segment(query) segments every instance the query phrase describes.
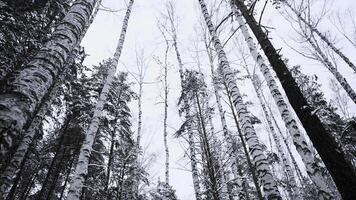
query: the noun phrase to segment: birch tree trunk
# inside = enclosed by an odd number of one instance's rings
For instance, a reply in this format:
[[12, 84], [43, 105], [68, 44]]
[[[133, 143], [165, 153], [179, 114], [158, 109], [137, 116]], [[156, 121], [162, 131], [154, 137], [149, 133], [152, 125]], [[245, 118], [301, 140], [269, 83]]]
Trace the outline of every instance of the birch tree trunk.
[[[202, 200], [202, 194], [200, 186], [199, 173], [197, 166], [197, 160], [196, 156], [195, 145], [192, 128], [190, 123], [189, 121], [187, 125], [188, 135], [189, 151], [190, 155], [190, 159], [192, 174], [193, 184], [195, 195], [195, 199], [198, 200]], [[189, 115], [185, 116], [189, 119], [191, 119], [191, 116]]]
[[167, 115], [168, 107], [168, 83], [167, 81], [168, 71], [167, 54], [169, 49], [168, 40], [167, 42], [166, 52], [165, 56], [164, 73], [164, 117], [163, 130], [165, 154], [165, 180], [167, 187], [169, 184], [169, 151], [167, 137], [168, 133], [167, 132], [167, 121], [168, 113]]
[[77, 0], [72, 6], [62, 21], [55, 29], [51, 39], [43, 46], [32, 60], [20, 70], [16, 74], [12, 79], [5, 84], [0, 96], [0, 130], [1, 134], [0, 143], [0, 148], [2, 153], [6, 152], [8, 148], [12, 146], [12, 137], [18, 135], [23, 127], [28, 126], [28, 120], [34, 116], [42, 99], [46, 94], [54, 81], [63, 70], [67, 58], [72, 50], [80, 41], [80, 36], [84, 33], [85, 29], [93, 10], [96, 0]]
[[322, 40], [338, 55], [356, 74], [356, 67], [350, 59], [338, 48], [328, 39], [326, 35], [322, 33], [317, 29], [316, 25], [314, 25], [309, 21], [303, 17], [302, 17], [301, 13], [296, 10], [287, 0], [282, 0], [281, 2], [285, 5], [297, 16], [298, 20], [299, 20], [309, 27], [309, 28], [312, 33], [316, 33], [320, 38]]
[[[315, 162], [315, 158], [312, 151], [309, 146], [306, 139], [303, 134], [299, 129], [296, 121], [293, 117], [291, 112], [280, 91], [273, 76], [265, 62], [262, 56], [260, 55], [254, 42], [248, 31], [248, 29], [244, 21], [240, 12], [232, 4], [232, 8], [235, 15], [239, 24], [240, 28], [252, 56], [264, 77], [274, 100], [277, 106], [283, 120], [289, 132], [292, 136], [293, 142], [305, 165], [308, 173], [311, 178], [318, 189], [318, 194], [321, 199], [327, 199], [332, 198], [333, 195], [331, 190], [328, 187], [325, 177], [322, 175], [320, 166]], [[263, 104], [261, 94], [258, 89], [259, 85], [257, 84], [258, 80], [256, 76], [252, 78], [246, 66], [246, 69], [252, 81], [258, 97], [261, 103], [264, 112], [267, 118], [268, 113], [266, 108]], [[274, 130], [273, 126], [268, 119], [268, 123], [274, 139], [277, 136]], [[293, 175], [291, 174], [290, 167], [286, 167], [287, 171], [289, 171], [289, 175]], [[291, 181], [293, 188], [296, 188], [295, 182]], [[277, 146], [280, 146], [280, 142], [276, 141]], [[282, 156], [283, 159], [283, 152], [280, 152]], [[281, 151], [283, 149], [277, 148]], [[278, 136], [276, 139], [278, 140]]]
[[223, 130], [223, 134], [226, 142], [226, 148], [227, 150], [231, 149], [232, 153], [231, 152], [232, 158], [228, 159], [230, 160], [230, 165], [232, 169], [232, 173], [238, 184], [238, 195], [239, 199], [243, 200], [246, 199], [247, 195], [245, 192], [247, 188], [242, 188], [247, 184], [245, 184], [239, 180], [243, 180], [245, 183], [247, 179], [243, 179], [241, 175], [238, 172], [239, 168], [238, 170], [239, 162], [238, 164], [239, 157], [238, 159], [237, 144], [237, 138], [232, 135], [228, 130], [224, 112], [221, 102], [221, 97], [219, 93], [219, 89], [217, 83], [217, 79], [214, 68], [213, 61], [213, 57], [210, 52], [207, 45], [206, 40], [205, 41], [205, 45], [208, 56], [211, 69], [212, 78], [215, 97], [218, 110]]
[[[48, 92], [41, 101], [39, 107], [39, 111], [36, 115], [31, 121], [29, 127], [26, 132], [10, 162], [9, 166], [7, 166], [1, 176], [0, 197], [8, 196], [6, 195], [13, 181], [16, 176], [19, 167], [24, 160], [25, 155], [36, 133], [40, 127], [39, 125], [43, 119], [49, 107], [57, 96], [57, 93], [59, 89], [60, 85], [64, 79], [65, 73], [68, 67], [62, 71], [59, 77], [55, 82]], [[76, 46], [80, 45], [80, 41], [84, 38], [86, 32], [92, 23], [99, 10], [99, 7], [102, 0], [98, 0], [95, 6], [94, 10], [89, 19], [80, 36], [80, 38], [77, 42]], [[74, 62], [73, 51], [67, 60], [67, 65], [71, 65], [72, 62]]]
[[356, 175], [351, 165], [345, 157], [332, 135], [328, 132], [326, 130], [319, 118], [315, 115], [313, 115], [306, 100], [287, 67], [265, 33], [245, 6], [243, 1], [237, 0], [232, 0], [233, 4], [235, 4], [242, 14], [262, 48], [265, 54], [277, 75], [283, 87], [292, 106], [303, 125], [314, 146], [317, 150], [322, 159], [333, 178], [343, 198], [348, 199], [355, 199], [356, 195], [354, 192], [356, 189]]
[[236, 81], [231, 69], [225, 53], [218, 37], [217, 36], [214, 25], [213, 25], [205, 3], [203, 0], [199, 0], [200, 6], [209, 31], [211, 36], [212, 42], [217, 52], [219, 63], [219, 72], [228, 86], [228, 90], [229, 94], [233, 99], [234, 105], [238, 113], [239, 119], [247, 141], [251, 155], [253, 164], [256, 168], [258, 173], [259, 178], [263, 187], [265, 194], [268, 199], [282, 199], [280, 194], [276, 183], [271, 173], [265, 156], [263, 153], [262, 149], [255, 131], [250, 119], [250, 114], [247, 110], [246, 106], [243, 101], [241, 94], [236, 84]]
[[78, 200], [80, 197], [80, 195], [86, 175], [88, 171], [88, 164], [92, 149], [92, 147], [99, 125], [100, 117], [102, 116], [102, 112], [105, 101], [106, 102], [110, 87], [115, 75], [116, 69], [122, 50], [128, 25], [128, 23], [134, 1], [135, 0], [130, 0], [124, 19], [119, 41], [118, 45], [114, 54], [114, 56], [108, 70], [108, 75], [106, 78], [103, 88], [101, 92], [96, 106], [94, 112], [91, 122], [88, 129], [82, 146], [80, 152], [77, 165], [76, 164], [73, 180], [69, 189], [67, 200]]
[[[190, 114], [189, 104], [186, 98], [184, 98], [184, 102], [185, 112], [185, 118], [188, 122], [187, 125], [188, 143], [189, 147], [190, 159], [192, 173], [193, 185], [195, 193], [195, 199], [198, 200], [202, 200], [202, 195], [200, 187], [199, 174], [197, 166], [197, 161], [194, 142], [193, 131], [191, 126], [191, 122], [192, 118]], [[181, 88], [183, 88], [184, 84], [184, 77], [183, 68], [184, 66], [181, 58], [180, 53], [178, 46], [178, 42], [177, 35], [174, 23], [173, 18], [170, 18], [171, 27], [172, 31], [173, 46], [175, 51], [178, 64], [179, 68], [179, 72], [181, 84]]]
[[[235, 122], [238, 134], [240, 138], [243, 149], [246, 159], [249, 171], [250, 171], [254, 185], [255, 186], [257, 195], [260, 200], [262, 200], [264, 199], [261, 191], [257, 173], [256, 168], [252, 163], [250, 156], [250, 154], [248, 151], [247, 146], [245, 141], [244, 136], [240, 127], [240, 124], [237, 118], [237, 116], [235, 112], [233, 102], [229, 94], [228, 95], [229, 105]], [[226, 84], [224, 84], [225, 88], [225, 89], [228, 93], [228, 90]], [[232, 146], [236, 149], [237, 149], [237, 146]]]
[[292, 190], [292, 194], [290, 194], [293, 198], [291, 199], [298, 199], [299, 196], [300, 198], [300, 192], [296, 182], [296, 178], [295, 178], [293, 170], [291, 167], [289, 159], [288, 159], [283, 150], [283, 147], [281, 143], [280, 139], [275, 130], [266, 106], [265, 103], [262, 98], [263, 93], [261, 92], [259, 88], [260, 88], [261, 84], [257, 75], [255, 73], [254, 77], [250, 72], [246, 65], [246, 70], [252, 82], [263, 111], [272, 136], [274, 141], [276, 145], [277, 150], [282, 159], [284, 166], [283, 166], [285, 169], [287, 173], [288, 183], [287, 187], [288, 190]]
[[263, 93], [261, 93], [262, 98], [264, 103], [267, 107], [270, 114], [270, 118], [271, 118], [276, 128], [280, 138], [282, 138], [282, 140], [286, 148], [292, 163], [297, 174], [299, 179], [300, 183], [303, 184], [303, 180], [302, 179], [304, 178], [300, 169], [293, 155], [288, 142], [287, 139], [288, 138], [285, 138], [274, 116], [270, 106], [267, 103], [267, 101]]

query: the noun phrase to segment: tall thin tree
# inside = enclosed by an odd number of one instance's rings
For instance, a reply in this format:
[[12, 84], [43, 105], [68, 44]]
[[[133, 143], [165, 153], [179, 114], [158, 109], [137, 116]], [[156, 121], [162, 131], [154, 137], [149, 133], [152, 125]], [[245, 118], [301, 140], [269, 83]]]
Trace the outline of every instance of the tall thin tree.
[[[202, 200], [200, 184], [197, 165], [197, 161], [194, 142], [193, 132], [191, 124], [192, 120], [191, 112], [189, 103], [187, 98], [184, 98], [183, 103], [185, 118], [186, 122], [186, 126], [188, 137], [188, 141], [190, 161], [192, 173], [193, 184], [195, 195], [196, 200]], [[180, 79], [181, 91], [184, 87], [184, 65], [181, 56], [178, 43], [177, 27], [173, 2], [169, 2], [167, 5], [167, 13], [168, 19], [170, 23], [170, 28], [169, 30], [171, 35], [176, 57], [178, 63]]]
[[134, 0], [130, 0], [123, 22], [122, 28], [118, 44], [112, 60], [109, 66], [108, 73], [103, 88], [101, 92], [96, 106], [94, 112], [91, 122], [88, 128], [84, 142], [79, 155], [78, 162], [75, 168], [74, 177], [69, 190], [67, 199], [72, 200], [79, 200], [85, 177], [88, 171], [89, 158], [91, 154], [92, 146], [98, 129], [100, 116], [102, 115], [103, 106], [106, 101], [109, 89], [114, 78], [119, 59], [122, 51], [127, 29], [130, 16]]

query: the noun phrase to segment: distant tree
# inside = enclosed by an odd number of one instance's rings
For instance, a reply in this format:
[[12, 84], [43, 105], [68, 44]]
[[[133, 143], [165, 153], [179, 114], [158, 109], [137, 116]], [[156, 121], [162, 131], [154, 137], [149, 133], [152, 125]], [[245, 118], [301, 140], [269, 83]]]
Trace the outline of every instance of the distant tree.
[[176, 197], [175, 191], [171, 186], [166, 184], [165, 182], [161, 182], [159, 179], [156, 187], [150, 191], [150, 195], [152, 199], [157, 200], [178, 200], [177, 195]]

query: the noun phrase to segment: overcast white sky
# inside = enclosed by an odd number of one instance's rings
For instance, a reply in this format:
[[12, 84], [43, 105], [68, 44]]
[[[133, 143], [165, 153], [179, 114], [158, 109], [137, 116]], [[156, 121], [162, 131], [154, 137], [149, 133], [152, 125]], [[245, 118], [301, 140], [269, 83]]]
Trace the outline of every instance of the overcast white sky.
[[[160, 68], [152, 59], [155, 55], [162, 59], [165, 46], [162, 38], [157, 28], [157, 20], [160, 16], [160, 12], [164, 12], [164, 7], [166, 0], [136, 0], [132, 11], [123, 51], [120, 59], [121, 63], [118, 67], [119, 71], [129, 71], [133, 73], [137, 72], [135, 50], [144, 50], [147, 61], [148, 70], [145, 81], [152, 83], [144, 85], [143, 106], [143, 133], [142, 146], [147, 149], [145, 156], [156, 155], [155, 161], [150, 167], [149, 171], [153, 185], [159, 177], [164, 178], [163, 120], [163, 106], [161, 102], [161, 86], [159, 82]], [[176, 190], [178, 197], [182, 200], [194, 199], [193, 190], [189, 164], [183, 153], [184, 142], [171, 136], [180, 125], [181, 121], [178, 115], [176, 106], [180, 88], [179, 83], [178, 67], [172, 50], [168, 59], [172, 66], [169, 72], [169, 84], [170, 88], [168, 121], [169, 125], [170, 169], [171, 183]], [[126, 3], [122, 0], [103, 0], [103, 6], [115, 10], [123, 10], [118, 12], [99, 12], [82, 43], [88, 55], [85, 62], [88, 66], [96, 64], [112, 56], [117, 43], [121, 28], [123, 17], [125, 13]], [[281, 53], [290, 60], [291, 65], [302, 65], [303, 72], [310, 74], [317, 74], [321, 83], [327, 94], [327, 98], [332, 98], [332, 94], [328, 91], [330, 75], [326, 69], [316, 62], [308, 60], [299, 55], [286, 45], [284, 41], [295, 48], [300, 49], [301, 45], [294, 41], [298, 37], [290, 26], [273, 7], [269, 4], [262, 20], [262, 24], [276, 28], [271, 31], [270, 35], [276, 48], [283, 47]], [[201, 15], [198, 0], [176, 0], [176, 12], [179, 16], [179, 44], [186, 69], [196, 67], [194, 63], [195, 49], [203, 50], [201, 44], [194, 48], [194, 41], [197, 41], [198, 33], [194, 28], [198, 25], [198, 20]], [[343, 0], [342, 4], [338, 1], [328, 5], [334, 10], [342, 10], [341, 14], [346, 15], [347, 8], [354, 11], [356, 4], [353, 0]], [[347, 78], [350, 84], [356, 89], [356, 75], [341, 63], [339, 69]], [[346, 54], [355, 62], [355, 48], [351, 48], [347, 43], [340, 41], [337, 45], [346, 50]], [[255, 95], [250, 92], [251, 86], [249, 81], [238, 83], [253, 102], [257, 102]], [[229, 43], [226, 48], [230, 60], [236, 64], [240, 62], [236, 54], [233, 44]], [[132, 103], [134, 131], [136, 130], [137, 118], [137, 101]], [[322, 30], [331, 30], [332, 35], [337, 33], [326, 17]], [[199, 55], [204, 73], [210, 71], [208, 65], [204, 65], [207, 61], [203, 55]], [[255, 115], [262, 116], [260, 107], [256, 106], [251, 108]], [[216, 20], [227, 14], [222, 10], [221, 14], [214, 16]], [[262, 135], [265, 127], [261, 126], [256, 128]], [[231, 27], [229, 22], [224, 27], [228, 32]], [[221, 39], [226, 39], [227, 33], [223, 33]], [[351, 112], [355, 115], [356, 109], [352, 106]], [[317, 15], [319, 11], [316, 5], [314, 14]], [[211, 98], [212, 105], [216, 99]], [[207, 73], [208, 81], [211, 73]], [[206, 0], [210, 3], [214, 0]], [[224, 2], [222, 7], [226, 6]]]

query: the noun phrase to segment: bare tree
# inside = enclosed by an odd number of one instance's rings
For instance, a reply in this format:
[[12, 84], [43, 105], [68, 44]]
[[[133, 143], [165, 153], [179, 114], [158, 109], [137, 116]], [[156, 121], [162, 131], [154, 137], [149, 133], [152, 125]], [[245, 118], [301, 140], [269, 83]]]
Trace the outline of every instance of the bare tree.
[[[327, 36], [327, 35], [321, 32], [317, 27], [318, 23], [315, 23], [312, 21], [309, 13], [304, 14], [302, 10], [307, 11], [310, 10], [310, 1], [304, 1], [305, 5], [306, 8], [301, 9], [301, 10], [297, 10], [293, 5], [286, 0], [279, 0], [276, 2], [281, 2], [293, 12], [298, 19], [299, 20], [306, 25], [311, 32], [316, 34], [322, 41], [326, 43], [328, 47], [334, 51], [355, 73], [356, 71], [356, 67], [350, 59], [338, 48], [335, 45]], [[302, 4], [300, 7], [304, 7]], [[318, 22], [320, 21], [319, 19]]]

